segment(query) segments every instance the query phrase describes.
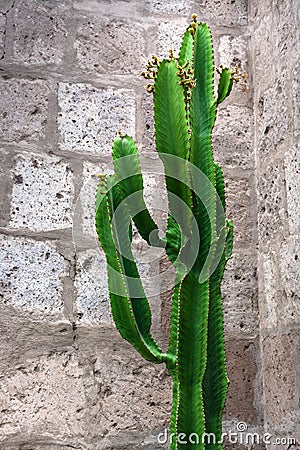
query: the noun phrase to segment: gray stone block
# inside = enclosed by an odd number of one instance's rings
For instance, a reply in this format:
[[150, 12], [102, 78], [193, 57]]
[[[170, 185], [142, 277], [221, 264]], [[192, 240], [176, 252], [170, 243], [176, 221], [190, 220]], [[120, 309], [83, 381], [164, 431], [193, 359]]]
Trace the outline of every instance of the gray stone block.
[[62, 317], [63, 304], [62, 295], [63, 286], [62, 282], [62, 278], [67, 275], [68, 266], [66, 262], [58, 252], [54, 244], [46, 241], [41, 242], [30, 239], [15, 237], [1, 236], [0, 246], [0, 265], [1, 303], [5, 305], [9, 305], [18, 310], [29, 313], [40, 318], [49, 320]]
[[289, 228], [291, 233], [297, 233], [299, 229], [300, 225], [300, 203], [299, 194], [300, 172], [300, 163], [299, 156], [300, 144], [296, 145], [288, 150], [284, 161], [285, 173], [285, 180], [287, 203], [287, 209], [289, 221]]
[[98, 181], [98, 174], [106, 174], [113, 173], [112, 164], [99, 163], [98, 165], [88, 162], [84, 162], [83, 167], [83, 185], [78, 196], [73, 219], [73, 237], [76, 248], [80, 249], [83, 237], [90, 238], [95, 241], [96, 245], [94, 248], [98, 250], [98, 240], [96, 235], [95, 220], [95, 204]]
[[231, 26], [246, 25], [248, 21], [248, 4], [247, 0], [238, 0], [234, 1], [228, 0], [223, 1], [215, 0], [201, 0], [196, 2], [196, 7], [194, 12], [198, 13], [200, 21], [206, 21], [210, 23], [215, 23], [219, 25], [221, 23], [225, 26]]
[[214, 130], [212, 135], [215, 155], [217, 160], [225, 167], [248, 169], [254, 169], [253, 136], [253, 116], [250, 108], [230, 105], [225, 108], [219, 109]]
[[274, 29], [273, 28], [272, 12], [267, 7], [267, 3], [264, 6], [264, 14], [259, 16], [259, 20], [255, 19], [255, 29], [251, 36], [253, 44], [254, 55], [253, 53], [255, 68], [255, 74], [260, 86], [267, 86], [272, 84], [275, 80], [274, 51], [274, 43], [272, 38]]
[[66, 42], [66, 38], [67, 32], [63, 21], [58, 15], [55, 9], [46, 7], [40, 2], [32, 0], [23, 0], [17, 5], [15, 13], [14, 59], [25, 64], [37, 64], [41, 65], [52, 64], [58, 64], [62, 61]]
[[244, 36], [221, 35], [218, 48], [219, 56], [219, 63], [225, 67], [229, 67], [233, 68], [238, 67], [239, 72], [245, 76], [234, 86], [234, 90], [240, 91], [244, 92], [249, 89], [248, 76], [248, 39]]
[[227, 208], [227, 217], [234, 221], [234, 244], [245, 243], [249, 243], [253, 242], [252, 204], [252, 199], [254, 198], [254, 194], [248, 180], [243, 178], [238, 179], [227, 176], [225, 172], [224, 178], [225, 180], [225, 185]]
[[27, 228], [37, 231], [43, 231], [67, 228], [72, 227], [73, 194], [74, 196], [73, 175], [70, 166], [58, 158], [33, 155], [25, 156], [17, 156], [15, 167], [13, 171], [13, 184], [11, 206], [11, 219], [9, 225], [14, 228]]
[[158, 28], [157, 37], [157, 56], [161, 59], [168, 58], [169, 54], [168, 55], [168, 50], [173, 49], [175, 56], [178, 56], [180, 48], [181, 41], [184, 33], [187, 27], [187, 22], [183, 21], [171, 22], [161, 22]]
[[6, 140], [19, 141], [36, 139], [44, 136], [45, 126], [47, 119], [48, 96], [49, 92], [48, 86], [46, 82], [41, 80], [32, 81], [19, 79], [9, 79], [5, 80], [0, 80], [1, 101], [0, 108], [1, 123], [0, 124], [0, 138]]
[[299, 298], [300, 272], [300, 266], [299, 262], [300, 258], [300, 240], [298, 236], [292, 236], [282, 243], [280, 254], [280, 264], [282, 280], [282, 286], [285, 296], [281, 297], [281, 310], [279, 313], [280, 323], [285, 323], [286, 325], [293, 324], [300, 324]]
[[296, 402], [295, 398], [297, 377], [296, 379], [294, 352], [294, 344], [292, 336], [286, 334], [273, 337], [267, 337], [263, 340], [264, 368], [264, 382], [266, 423], [269, 424], [279, 425], [283, 423], [286, 416], [292, 411], [296, 409]]
[[238, 335], [255, 335], [258, 331], [258, 311], [257, 272], [257, 264], [255, 255], [240, 252], [234, 252], [232, 259], [229, 260], [226, 267], [224, 277], [222, 284], [222, 289], [224, 309], [224, 315], [225, 329], [227, 334]]
[[[287, 73], [282, 72], [278, 78], [276, 79], [271, 87], [263, 91], [259, 97], [257, 107], [257, 121], [256, 125], [257, 129], [257, 144], [259, 149], [260, 163], [261, 164], [277, 150], [281, 148], [285, 145], [289, 145], [288, 141], [293, 127], [292, 109], [290, 107], [288, 95], [289, 86], [289, 82], [287, 78]], [[268, 87], [270, 84], [268, 81]]]
[[261, 245], [265, 245], [273, 239], [278, 238], [278, 234], [284, 229], [284, 217], [285, 215], [283, 201], [283, 192], [282, 192], [284, 185], [282, 163], [277, 161], [266, 169], [258, 178], [258, 229]]
[[130, 73], [138, 74], [141, 70], [145, 61], [145, 46], [144, 31], [139, 25], [121, 20], [113, 20], [107, 19], [99, 21], [86, 21], [79, 27], [77, 39], [74, 45], [77, 52], [77, 59], [80, 67], [85, 70], [102, 73], [118, 73], [123, 75]]
[[[142, 151], [151, 154], [156, 151], [155, 137], [154, 132], [154, 121], [153, 98], [153, 94], [147, 93], [145, 92], [142, 97], [141, 102], [141, 114], [142, 118], [141, 129], [142, 142], [143, 146]], [[151, 156], [154, 157], [154, 155]]]
[[228, 378], [230, 382], [223, 416], [224, 420], [232, 420], [236, 419], [253, 425], [257, 424], [258, 420], [258, 412], [255, 403], [255, 380], [257, 373], [257, 341], [245, 339], [235, 339], [228, 336], [226, 339], [226, 362]]
[[172, 0], [167, 2], [160, 0], [146, 0], [145, 5], [146, 10], [150, 13], [168, 14], [183, 15], [188, 15], [190, 14], [193, 3], [191, 0]]
[[5, 42], [4, 41], [5, 33], [6, 19], [5, 15], [0, 13], [0, 60], [3, 58], [4, 54], [4, 46]]
[[[105, 352], [98, 349], [90, 350], [88, 357], [82, 355], [81, 365], [86, 373], [86, 383], [87, 387], [86, 394], [90, 407], [87, 413], [89, 428], [93, 433], [94, 440], [100, 444], [107, 440], [118, 444], [105, 447], [103, 448], [125, 448], [130, 442], [130, 435], [121, 447], [118, 434], [126, 434], [138, 435], [142, 433], [146, 435], [155, 430], [164, 429], [168, 425], [172, 395], [171, 380], [162, 365], [154, 365], [142, 359], [132, 347], [112, 333], [105, 342], [106, 348]], [[79, 346], [81, 347], [80, 328], [79, 330]], [[136, 448], [144, 447], [141, 445]]]
[[[83, 413], [86, 403], [81, 369], [79, 367], [77, 357], [71, 353], [55, 353], [50, 356], [44, 356], [28, 361], [26, 365], [13, 370], [1, 379], [0, 398], [0, 421], [2, 425], [2, 431], [0, 440], [2, 448], [20, 448], [18, 439], [15, 447], [6, 446], [5, 441], [19, 435], [19, 439], [24, 442], [25, 435], [25, 445], [36, 444], [46, 438], [50, 442], [54, 440], [60, 441], [62, 436], [76, 436], [84, 433], [83, 419]], [[31, 446], [26, 448], [36, 448]]]
[[59, 86], [59, 103], [60, 111], [58, 119], [59, 128], [62, 138], [61, 147], [69, 150], [73, 149], [79, 151], [110, 155], [112, 143], [119, 129], [124, 133], [134, 136], [135, 132], [135, 98], [133, 92], [124, 90], [102, 89], [97, 89], [85, 84], [73, 84], [61, 83]]
[[29, 311], [11, 306], [5, 305], [1, 300], [0, 305], [1, 322], [0, 323], [0, 367], [1, 377], [13, 370], [12, 368], [25, 367], [30, 360], [37, 360], [40, 356], [73, 349], [74, 341], [74, 334], [71, 322], [64, 320], [37, 320], [37, 317], [32, 317]]
[[85, 250], [87, 251], [77, 253], [77, 261], [75, 281], [75, 287], [77, 291], [76, 304], [78, 316], [81, 322], [85, 323], [90, 322], [96, 322], [104, 324], [112, 324], [112, 319], [111, 315], [107, 281], [107, 274], [105, 254], [101, 248], [97, 250]]
[[260, 263], [262, 266], [264, 297], [264, 301], [261, 302], [260, 307], [260, 316], [261, 328], [273, 329], [277, 327], [278, 321], [278, 313], [277, 309], [278, 291], [278, 287], [276, 281], [276, 263], [275, 256], [272, 252], [266, 255], [262, 254], [260, 256]]

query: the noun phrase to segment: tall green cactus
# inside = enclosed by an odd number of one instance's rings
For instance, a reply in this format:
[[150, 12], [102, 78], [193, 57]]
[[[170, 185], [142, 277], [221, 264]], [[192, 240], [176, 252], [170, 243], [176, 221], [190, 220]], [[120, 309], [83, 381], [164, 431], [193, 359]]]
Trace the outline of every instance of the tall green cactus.
[[[143, 197], [143, 183], [137, 148], [132, 138], [120, 134], [113, 143], [114, 175], [100, 176], [96, 200], [96, 227], [101, 245], [106, 254], [111, 307], [113, 318], [122, 337], [131, 343], [145, 359], [154, 363], [165, 363], [173, 380], [173, 399], [170, 423], [170, 449], [202, 449], [221, 450], [222, 415], [228, 384], [225, 361], [222, 301], [220, 286], [226, 263], [231, 256], [233, 237], [233, 225], [225, 216], [225, 199], [223, 175], [220, 166], [214, 162], [211, 136], [216, 117], [217, 106], [230, 94], [237, 73], [221, 66], [217, 95], [214, 95], [214, 69], [212, 40], [210, 30], [205, 23], [198, 23], [194, 14], [191, 23], [184, 35], [178, 59], [170, 50], [169, 58], [160, 61], [154, 56], [148, 63], [143, 77], [153, 81], [145, 88], [154, 95], [154, 114], [157, 151], [164, 165], [168, 198], [169, 215], [166, 237], [161, 239], [158, 227], [147, 210]], [[151, 334], [151, 312], [131, 250], [132, 220], [141, 235], [151, 246], [163, 247], [176, 270], [176, 277], [172, 300], [169, 343], [167, 351], [163, 353]]]

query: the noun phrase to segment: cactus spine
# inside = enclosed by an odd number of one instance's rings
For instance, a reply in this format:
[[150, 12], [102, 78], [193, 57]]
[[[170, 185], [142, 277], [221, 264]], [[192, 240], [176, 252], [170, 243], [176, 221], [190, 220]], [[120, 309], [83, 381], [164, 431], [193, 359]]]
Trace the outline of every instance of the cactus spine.
[[[179, 58], [175, 58], [171, 50], [168, 58], [160, 62], [156, 56], [148, 62], [144, 76], [151, 81], [146, 88], [154, 94], [154, 114], [157, 151], [164, 165], [168, 197], [169, 214], [166, 238], [161, 238], [156, 224], [147, 210], [143, 197], [143, 183], [137, 148], [132, 138], [120, 134], [113, 143], [114, 175], [100, 176], [96, 200], [96, 227], [101, 245], [106, 254], [111, 307], [115, 323], [122, 337], [131, 343], [145, 359], [154, 363], [165, 363], [173, 380], [173, 399], [170, 423], [170, 450], [184, 449], [221, 450], [222, 415], [228, 384], [225, 361], [222, 301], [220, 286], [226, 263], [232, 253], [233, 225], [225, 216], [225, 204], [224, 181], [220, 166], [214, 162], [211, 135], [215, 120], [217, 107], [231, 92], [233, 81], [237, 79], [236, 72], [224, 67], [219, 68], [218, 96], [214, 95], [213, 79], [214, 73], [212, 39], [210, 31], [206, 23], [198, 23], [195, 14], [183, 37]], [[131, 250], [131, 221], [133, 221], [142, 237], [151, 245], [164, 248], [176, 271], [176, 278], [172, 300], [169, 343], [167, 351], [163, 353], [151, 334], [151, 312]], [[205, 433], [211, 437], [205, 440]]]

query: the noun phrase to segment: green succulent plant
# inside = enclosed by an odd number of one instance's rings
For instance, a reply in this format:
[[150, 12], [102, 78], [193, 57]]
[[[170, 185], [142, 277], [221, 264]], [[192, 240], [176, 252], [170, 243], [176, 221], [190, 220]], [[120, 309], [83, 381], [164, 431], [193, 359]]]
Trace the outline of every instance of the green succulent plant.
[[[111, 307], [113, 318], [120, 333], [145, 359], [154, 363], [165, 363], [173, 382], [173, 398], [170, 422], [170, 449], [195, 449], [218, 450], [222, 448], [222, 414], [228, 386], [225, 361], [224, 331], [221, 290], [220, 286], [226, 263], [232, 254], [233, 224], [225, 215], [225, 196], [222, 169], [214, 161], [211, 136], [216, 117], [217, 106], [230, 94], [233, 83], [237, 78], [236, 72], [228, 68], [220, 67], [217, 94], [214, 94], [214, 68], [211, 32], [207, 24], [198, 22], [194, 14], [191, 23], [184, 34], [178, 59], [171, 50], [168, 58], [160, 61], [154, 56], [149, 60], [143, 76], [151, 82], [145, 88], [154, 95], [154, 118], [157, 153], [163, 162], [168, 196], [168, 223], [165, 237], [161, 237], [157, 226], [146, 207], [143, 196], [143, 182], [137, 148], [133, 139], [127, 135], [119, 135], [115, 140], [112, 148], [114, 175], [100, 176], [96, 199], [96, 227], [101, 246], [106, 254]], [[151, 334], [151, 312], [131, 249], [132, 233], [132, 221], [149, 246], [163, 247], [176, 271], [172, 300], [168, 351], [163, 352]]]

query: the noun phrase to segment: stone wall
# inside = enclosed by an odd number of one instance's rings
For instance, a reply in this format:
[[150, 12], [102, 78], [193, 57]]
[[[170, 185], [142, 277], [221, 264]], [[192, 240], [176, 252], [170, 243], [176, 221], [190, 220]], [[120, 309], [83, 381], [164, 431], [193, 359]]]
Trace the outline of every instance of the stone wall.
[[[254, 99], [256, 166], [258, 201], [258, 238], [259, 260], [258, 264], [260, 324], [264, 413], [265, 429], [275, 436], [294, 436], [300, 440], [299, 381], [299, 329], [300, 321], [298, 288], [300, 283], [299, 251], [300, 247], [299, 235], [300, 219], [299, 189], [300, 175], [299, 146], [299, 68], [296, 61], [299, 55], [299, 5], [297, 1], [284, 2], [276, 0], [267, 2], [254, 1], [252, 5], [252, 49], [254, 68]], [[277, 449], [296, 448], [296, 446], [281, 445]]]
[[[211, 26], [214, 39], [216, 64], [237, 65], [248, 75], [220, 109], [213, 137], [215, 153], [225, 172], [229, 216], [235, 221], [235, 248], [223, 284], [229, 378], [231, 382], [224, 417], [224, 428], [236, 431], [236, 422], [245, 422], [249, 430], [262, 432], [264, 428], [280, 434], [296, 431], [299, 374], [297, 364], [297, 299], [296, 247], [299, 202], [297, 194], [296, 131], [296, 83], [291, 68], [297, 54], [289, 43], [296, 43], [296, 0], [287, 9], [284, 2], [257, 1], [248, 8], [246, 0], [169, 0], [111, 1], [1, 0], [0, 5], [0, 55], [1, 75], [0, 134], [1, 174], [0, 197], [0, 449], [13, 449], [158, 449], [157, 434], [167, 428], [171, 402], [171, 384], [164, 368], [145, 363], [119, 336], [112, 322], [109, 309], [104, 256], [98, 246], [93, 223], [94, 195], [98, 174], [111, 171], [111, 143], [118, 129], [135, 136], [141, 150], [146, 189], [146, 200], [159, 221], [165, 197], [157, 201], [157, 186], [161, 186], [160, 176], [152, 172], [158, 162], [154, 150], [151, 98], [144, 90], [144, 80], [138, 75], [151, 53], [163, 56], [170, 47], [178, 48], [179, 39], [193, 11]], [[155, 335], [164, 345], [168, 326], [169, 293], [158, 296], [149, 282], [157, 273], [157, 263], [147, 261], [141, 241], [135, 235], [135, 254], [152, 303]], [[253, 450], [261, 450], [263, 446], [254, 444]]]

